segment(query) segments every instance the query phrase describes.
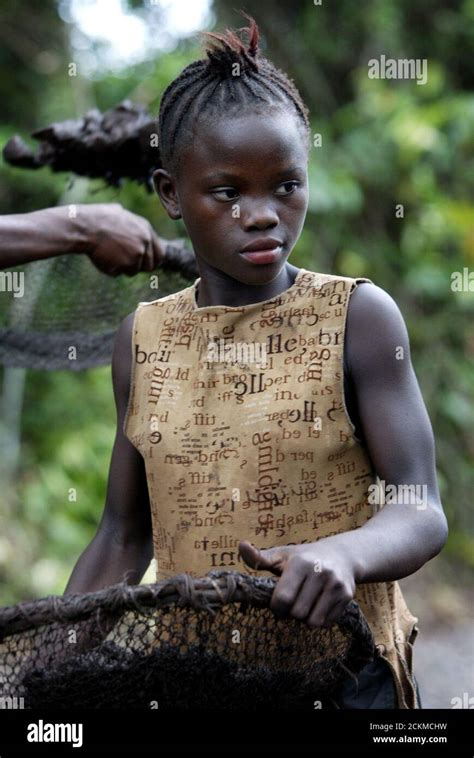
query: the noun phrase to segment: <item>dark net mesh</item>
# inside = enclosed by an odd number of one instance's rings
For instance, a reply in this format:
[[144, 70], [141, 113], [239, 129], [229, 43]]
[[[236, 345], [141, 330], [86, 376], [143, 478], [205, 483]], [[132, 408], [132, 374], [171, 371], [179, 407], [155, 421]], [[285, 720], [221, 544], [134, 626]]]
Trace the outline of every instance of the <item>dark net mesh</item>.
[[257, 709], [262, 708], [313, 709], [315, 699], [337, 708], [332, 696], [344, 677], [354, 676], [374, 657], [374, 643], [370, 629], [355, 600], [349, 603], [338, 623], [329, 628], [311, 628], [296, 619], [276, 617], [268, 605], [277, 579], [224, 570], [211, 572], [196, 580], [186, 573], [158, 583], [130, 586], [125, 582], [95, 593], [49, 597], [0, 609], [0, 695], [6, 708], [14, 702], [25, 708], [130, 708]]
[[[23, 296], [17, 296], [14, 290], [2, 292], [0, 298], [0, 364], [5, 366], [39, 369], [58, 369], [81, 370], [110, 363], [114, 337], [121, 320], [135, 309], [138, 303], [157, 299], [187, 287], [198, 275], [194, 254], [185, 248], [184, 241], [180, 245], [170, 243], [166, 249], [166, 256], [161, 267], [154, 273], [139, 273], [133, 277], [121, 276], [114, 278], [100, 272], [86, 255], [67, 255], [33, 262], [7, 270], [12, 278], [16, 272], [24, 272]], [[158, 277], [158, 289], [151, 286]]]

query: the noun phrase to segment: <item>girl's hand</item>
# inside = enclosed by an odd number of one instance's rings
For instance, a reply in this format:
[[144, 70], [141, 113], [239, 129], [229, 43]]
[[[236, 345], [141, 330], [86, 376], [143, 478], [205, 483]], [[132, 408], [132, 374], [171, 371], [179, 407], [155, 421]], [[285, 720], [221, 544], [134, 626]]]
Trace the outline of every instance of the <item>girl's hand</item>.
[[354, 598], [356, 586], [355, 575], [355, 566], [350, 556], [332, 543], [330, 537], [313, 543], [259, 550], [246, 540], [239, 542], [239, 552], [246, 564], [253, 569], [270, 571], [281, 576], [272, 595], [270, 607], [276, 614], [284, 617], [289, 616], [305, 621], [310, 627], [328, 627], [335, 623], [343, 612], [349, 601]]

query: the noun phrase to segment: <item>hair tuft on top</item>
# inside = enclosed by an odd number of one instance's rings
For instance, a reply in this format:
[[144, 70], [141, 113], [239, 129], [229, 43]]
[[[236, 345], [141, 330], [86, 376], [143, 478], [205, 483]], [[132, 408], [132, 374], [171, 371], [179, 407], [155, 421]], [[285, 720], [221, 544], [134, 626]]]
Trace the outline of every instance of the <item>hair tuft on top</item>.
[[[237, 31], [247, 32], [249, 39], [247, 48], [243, 43], [242, 39], [232, 30], [227, 29], [224, 34], [209, 32], [201, 32], [202, 36], [207, 37], [208, 41], [205, 51], [209, 60], [207, 67], [221, 72], [225, 75], [232, 73], [234, 64], [238, 63], [242, 72], [250, 69], [256, 72], [260, 69], [258, 65], [260, 35], [258, 27], [254, 19], [243, 12], [249, 22], [249, 27], [242, 27]], [[221, 43], [220, 47], [217, 43]]]

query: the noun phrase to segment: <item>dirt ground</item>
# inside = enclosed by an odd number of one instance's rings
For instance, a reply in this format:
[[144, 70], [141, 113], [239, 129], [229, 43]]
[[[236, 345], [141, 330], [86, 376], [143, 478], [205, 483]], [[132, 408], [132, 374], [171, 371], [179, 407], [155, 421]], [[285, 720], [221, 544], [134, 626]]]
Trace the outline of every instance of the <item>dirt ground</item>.
[[469, 577], [461, 576], [437, 557], [411, 576], [398, 581], [410, 610], [418, 619], [419, 633], [414, 645], [414, 670], [419, 686], [423, 708], [448, 709], [455, 707], [474, 708], [474, 589], [469, 584]]

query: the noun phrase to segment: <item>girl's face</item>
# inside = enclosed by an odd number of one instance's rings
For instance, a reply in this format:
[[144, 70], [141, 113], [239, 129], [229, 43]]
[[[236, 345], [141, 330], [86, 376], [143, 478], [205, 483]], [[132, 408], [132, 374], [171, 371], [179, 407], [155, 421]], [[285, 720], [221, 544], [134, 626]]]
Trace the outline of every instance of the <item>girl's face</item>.
[[[170, 217], [174, 219], [182, 217], [193, 246], [201, 276], [214, 270], [244, 284], [264, 285], [276, 278], [284, 266], [301, 232], [308, 207], [307, 147], [296, 117], [287, 112], [271, 111], [266, 115], [255, 114], [223, 118], [210, 123], [196, 125], [193, 144], [183, 150], [178, 177], [158, 168], [154, 175], [155, 187]], [[274, 262], [256, 265], [241, 255], [243, 248], [263, 239], [274, 239], [282, 245]]]

